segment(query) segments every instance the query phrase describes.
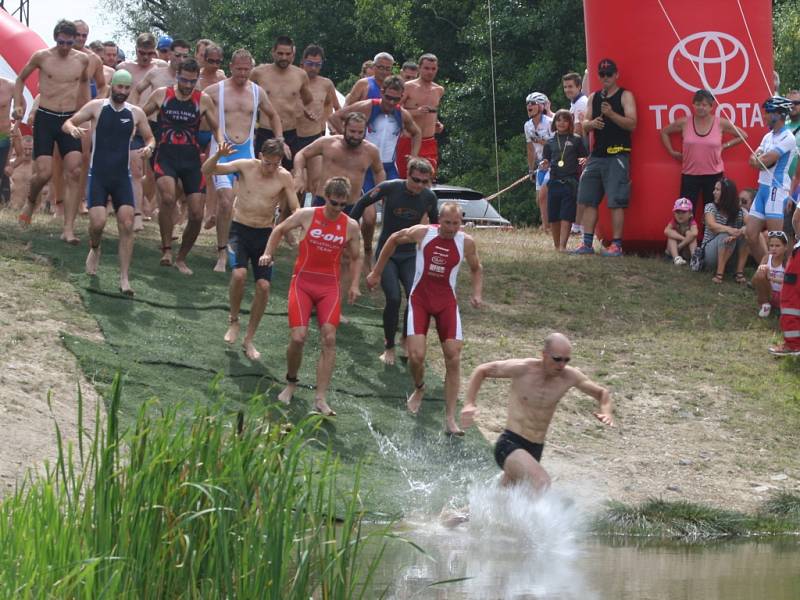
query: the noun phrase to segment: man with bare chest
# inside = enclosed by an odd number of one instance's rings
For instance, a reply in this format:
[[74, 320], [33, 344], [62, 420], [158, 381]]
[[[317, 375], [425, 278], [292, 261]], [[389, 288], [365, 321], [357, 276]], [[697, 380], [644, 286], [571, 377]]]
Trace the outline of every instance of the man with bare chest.
[[571, 359], [571, 343], [562, 333], [552, 333], [545, 338], [541, 358], [514, 359], [491, 362], [480, 365], [471, 374], [461, 415], [462, 428], [470, 427], [477, 413], [477, 394], [485, 378], [511, 378], [511, 386], [506, 429], [497, 440], [494, 453], [496, 462], [504, 471], [502, 482], [504, 486], [525, 482], [533, 486], [536, 492], [544, 492], [550, 486], [550, 477], [540, 464], [546, 434], [558, 403], [570, 388], [574, 387], [598, 401], [599, 411], [593, 415], [605, 425], [613, 426], [613, 406], [609, 391], [591, 380], [578, 369], [566, 365]]
[[[233, 53], [230, 65], [231, 77], [206, 88], [205, 92], [213, 101], [217, 109], [217, 120], [224, 138], [231, 148], [231, 153], [220, 156], [220, 164], [247, 159], [256, 159], [254, 144], [256, 122], [259, 112], [266, 115], [278, 137], [282, 137], [281, 121], [272, 106], [265, 91], [249, 79], [254, 63], [253, 57], [247, 49], [240, 49]], [[234, 203], [234, 189], [235, 174], [222, 174], [213, 176], [213, 184], [217, 193], [216, 214], [215, 220], [216, 224], [218, 259], [213, 271], [225, 273], [225, 268], [232, 207]], [[218, 146], [212, 138], [211, 143], [210, 154], [216, 153]]]
[[23, 226], [30, 224], [37, 197], [52, 175], [53, 150], [56, 143], [63, 158], [63, 169], [67, 179], [67, 186], [64, 202], [64, 226], [61, 239], [73, 245], [80, 242], [74, 233], [74, 224], [78, 208], [78, 183], [81, 166], [81, 142], [64, 133], [61, 128], [64, 123], [75, 111], [83, 88], [89, 76], [89, 56], [73, 49], [77, 32], [74, 22], [63, 20], [58, 22], [54, 30], [55, 47], [35, 52], [16, 79], [14, 91], [14, 118], [20, 121], [25, 114], [25, 101], [23, 95], [25, 81], [35, 70], [39, 69], [39, 105], [35, 115], [34, 144], [35, 176], [31, 182], [28, 200], [18, 219]]
[[159, 67], [151, 70], [136, 84], [135, 89], [136, 95], [140, 102], [140, 106], [143, 106], [151, 93], [155, 90], [164, 87], [170, 87], [175, 85], [177, 73], [178, 69], [182, 63], [190, 57], [190, 47], [188, 42], [176, 38], [171, 45], [171, 52], [169, 64], [164, 67]]
[[[272, 48], [273, 63], [256, 66], [253, 70], [250, 78], [267, 92], [272, 103], [280, 118], [283, 129], [283, 139], [291, 151], [291, 156], [284, 159], [283, 166], [289, 170], [293, 168], [292, 158], [299, 150], [297, 143], [297, 112], [302, 112], [309, 120], [316, 121], [319, 117], [309, 109], [314, 100], [309, 85], [309, 78], [304, 70], [292, 64], [295, 57], [295, 43], [289, 36], [278, 36]], [[274, 130], [259, 126], [256, 137], [256, 147], [260, 147], [265, 140], [273, 137], [280, 138]]]
[[[443, 127], [437, 118], [439, 105], [445, 89], [433, 81], [438, 71], [438, 58], [432, 54], [423, 54], [419, 60], [419, 77], [406, 83], [402, 102], [402, 106], [409, 111], [422, 133], [422, 140], [419, 156], [429, 161], [433, 167], [435, 173], [438, 168], [438, 147], [435, 134], [440, 133]], [[400, 178], [407, 178], [407, 159], [411, 154], [412, 139], [404, 136], [399, 139], [397, 147], [397, 165]]]
[[322, 137], [304, 149], [294, 158], [294, 180], [297, 193], [303, 193], [307, 188], [314, 194], [313, 206], [325, 206], [325, 201], [323, 191], [324, 185], [318, 184], [315, 189], [308, 188], [306, 170], [307, 161], [317, 156], [322, 156], [322, 164], [320, 182], [328, 181], [331, 177], [342, 176], [349, 180], [351, 188], [344, 211], [347, 215], [360, 197], [365, 173], [368, 168], [372, 169], [376, 185], [385, 180], [385, 174], [378, 149], [375, 145], [365, 140], [366, 128], [366, 117], [360, 113], [351, 113], [344, 119], [344, 134]]
[[263, 143], [258, 159], [246, 158], [220, 163], [221, 158], [235, 156], [237, 147], [226, 140], [203, 165], [204, 174], [220, 177], [237, 175], [239, 179], [239, 189], [233, 211], [233, 217], [227, 251], [232, 270], [229, 292], [230, 305], [229, 326], [223, 340], [229, 344], [235, 343], [240, 330], [239, 315], [244, 289], [248, 263], [252, 266], [256, 289], [250, 312], [247, 330], [243, 343], [243, 350], [249, 359], [258, 360], [260, 355], [253, 343], [256, 330], [265, 310], [268, 300], [272, 270], [272, 265], [259, 265], [259, 260], [266, 248], [274, 223], [276, 207], [280, 209], [280, 220], [284, 220], [298, 208], [291, 174], [279, 165], [284, 154], [282, 143], [274, 138]]

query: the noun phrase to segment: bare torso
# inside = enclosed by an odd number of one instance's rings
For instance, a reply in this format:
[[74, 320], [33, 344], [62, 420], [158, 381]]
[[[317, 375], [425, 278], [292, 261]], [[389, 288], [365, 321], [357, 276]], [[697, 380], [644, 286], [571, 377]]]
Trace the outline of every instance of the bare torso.
[[269, 98], [280, 118], [284, 131], [296, 129], [297, 125], [297, 116], [298, 107], [302, 112], [302, 104], [300, 96], [300, 91], [307, 76], [303, 70], [293, 65], [289, 65], [286, 69], [282, 69], [273, 64], [266, 64], [255, 67], [250, 78], [267, 91]]
[[[227, 79], [209, 87], [205, 91], [214, 101], [215, 106], [219, 107], [220, 89], [224, 85], [223, 102], [225, 128], [222, 132], [227, 140], [236, 144], [240, 144], [246, 141], [250, 136], [250, 132], [253, 116], [253, 111], [257, 108], [254, 104], [253, 86], [251, 81], [247, 81], [244, 86], [239, 86], [231, 79]], [[259, 93], [263, 93], [258, 87]]]
[[143, 105], [147, 100], [152, 92], [162, 87], [170, 87], [175, 85], [176, 81], [176, 75], [172, 70], [170, 66], [155, 68], [150, 75], [149, 83], [151, 84], [147, 87], [139, 97], [140, 105]]
[[80, 96], [82, 87], [87, 79], [87, 68], [89, 64], [89, 57], [80, 51], [72, 50], [64, 57], [60, 56], [56, 49], [43, 50], [39, 60], [39, 93], [40, 99], [38, 107], [56, 112], [75, 112]]
[[370, 148], [377, 153], [377, 148], [365, 140], [358, 146], [354, 148], [349, 147], [340, 134], [329, 138], [322, 138], [318, 141], [326, 140], [322, 153], [322, 169], [317, 188], [314, 192], [317, 196], [323, 197], [324, 183], [330, 178], [336, 176], [345, 176], [351, 181], [351, 193], [347, 203], [354, 204], [361, 196], [361, 191], [366, 170], [372, 163]]
[[281, 167], [273, 175], [265, 175], [261, 161], [257, 159], [236, 161], [242, 163], [240, 170], [239, 187], [233, 209], [233, 220], [244, 225], [256, 228], [273, 227], [276, 208], [294, 197], [293, 179], [290, 173]]
[[335, 93], [333, 82], [327, 78], [318, 76], [313, 78], [309, 78], [309, 88], [313, 97], [313, 103], [307, 107], [310, 112], [320, 116], [317, 120], [313, 121], [306, 117], [301, 102], [297, 108], [296, 123], [297, 135], [300, 137], [309, 137], [317, 135], [323, 132], [325, 127], [325, 123], [333, 111], [333, 107], [330, 101], [326, 101], [331, 93]]
[[141, 97], [136, 93], [135, 89], [139, 82], [141, 82], [148, 73], [158, 67], [152, 62], [145, 66], [140, 65], [136, 62], [124, 62], [117, 67], [121, 70], [126, 70], [132, 75], [132, 83], [131, 92], [128, 101], [141, 107], [146, 99], [147, 92]]
[[533, 442], [544, 443], [547, 431], [558, 403], [563, 396], [577, 381], [577, 370], [568, 367], [553, 377], [546, 377], [541, 359], [526, 359], [526, 369], [523, 375], [512, 378], [506, 428]]
[[437, 111], [445, 88], [433, 82], [428, 83], [420, 79], [415, 79], [405, 84], [404, 98], [402, 104], [411, 114], [422, 133], [423, 138], [434, 137], [438, 115], [438, 112], [420, 112], [415, 110], [422, 106], [428, 106]]
[[208, 70], [204, 69], [200, 72], [196, 86], [200, 90], [204, 90], [208, 87], [214, 84], [224, 80], [226, 76], [224, 71], [220, 69], [214, 69]]
[[8, 134], [10, 131], [10, 107], [13, 95], [14, 83], [10, 80], [0, 77], [0, 134]]

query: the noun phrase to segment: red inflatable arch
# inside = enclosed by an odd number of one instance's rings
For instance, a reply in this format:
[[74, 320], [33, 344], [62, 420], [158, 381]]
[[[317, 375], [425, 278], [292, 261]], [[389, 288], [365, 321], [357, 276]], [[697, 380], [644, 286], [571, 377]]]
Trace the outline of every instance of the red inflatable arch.
[[[756, 148], [766, 131], [760, 105], [771, 93], [773, 83], [772, 6], [770, 0], [740, 0], [741, 6], [728, 0], [711, 0], [700, 5], [682, 0], [584, 0], [587, 54], [591, 91], [598, 90], [597, 65], [602, 58], [612, 58], [620, 69], [619, 85], [632, 91], [636, 99], [638, 122], [632, 141], [631, 165], [632, 195], [625, 217], [624, 240], [626, 249], [648, 251], [664, 249], [663, 229], [671, 216], [671, 208], [680, 190], [680, 163], [669, 156], [661, 143], [658, 130], [676, 118], [689, 114], [693, 92], [702, 86], [713, 92], [719, 103], [717, 110], [747, 132], [749, 145]], [[750, 152], [744, 143], [724, 152], [725, 174], [742, 187], [756, 187], [756, 171], [746, 164]], [[599, 216], [599, 236], [605, 240], [611, 240], [610, 214], [604, 201]], [[696, 207], [697, 222], [702, 223], [702, 207]]]
[[[0, 76], [14, 80], [35, 51], [48, 47], [39, 35], [25, 26], [4, 10], [0, 9], [0, 49]], [[26, 80], [25, 96], [28, 110], [38, 92], [38, 70]]]

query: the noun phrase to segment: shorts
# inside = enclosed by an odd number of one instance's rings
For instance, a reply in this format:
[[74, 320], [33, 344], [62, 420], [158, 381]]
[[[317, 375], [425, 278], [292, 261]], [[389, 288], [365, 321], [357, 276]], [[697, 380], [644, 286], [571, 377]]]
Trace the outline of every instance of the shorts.
[[502, 469], [506, 460], [510, 454], [516, 450], [520, 449], [529, 453], [537, 462], [541, 462], [541, 458], [544, 444], [532, 442], [521, 436], [507, 429], [506, 429], [497, 440], [494, 450], [494, 456], [497, 464]]
[[205, 192], [205, 179], [201, 170], [199, 151], [196, 147], [188, 145], [184, 147], [174, 145], [164, 144], [159, 146], [155, 155], [154, 170], [156, 179], [166, 176], [171, 177], [182, 182], [184, 193], [188, 195]]
[[272, 266], [261, 266], [257, 263], [265, 251], [272, 228], [256, 228], [232, 221], [230, 229], [227, 251], [230, 269], [247, 268], [249, 262], [252, 267], [255, 282], [261, 279], [271, 282]]
[[39, 107], [36, 112], [33, 133], [34, 142], [33, 151], [34, 160], [40, 156], [52, 156], [54, 147], [57, 143], [61, 157], [66, 157], [69, 152], [82, 152], [82, 144], [80, 139], [76, 139], [62, 131], [61, 127], [75, 112], [55, 112]]
[[[311, 207], [318, 207], [325, 206], [326, 202], [325, 198], [320, 196], [314, 195], [313, 197]], [[348, 204], [342, 211], [349, 216], [352, 210], [355, 205], [353, 204]]]
[[549, 169], [547, 170], [536, 170], [535, 189], [538, 191], [548, 184], [550, 180], [550, 173]]
[[[218, 164], [222, 164], [241, 159], [254, 159], [252, 140], [248, 139], [240, 144], [231, 144], [234, 150], [233, 154], [219, 158]], [[214, 175], [212, 178], [215, 189], [232, 189], [234, 181], [238, 178], [238, 174], [229, 174], [225, 175]], [[210, 154], [216, 153], [218, 148], [217, 142], [212, 139], [210, 150]]]
[[463, 340], [459, 308], [455, 297], [451, 291], [442, 294], [440, 290], [429, 290], [418, 286], [411, 294], [408, 300], [407, 335], [427, 335], [431, 316], [435, 319], [437, 331], [440, 341], [455, 340]]
[[606, 194], [608, 200], [608, 207], [612, 209], [628, 207], [631, 186], [630, 182], [629, 155], [623, 152], [613, 156], [599, 157], [590, 157], [580, 178], [578, 190], [578, 204], [597, 208]]
[[785, 209], [789, 199], [789, 195], [787, 191], [779, 188], [774, 188], [764, 184], [759, 184], [757, 193], [750, 210], [749, 215], [761, 220], [774, 219], [783, 221]]
[[296, 143], [297, 149], [297, 153], [318, 139], [324, 136], [324, 132], [320, 133], [312, 136], [302, 137], [297, 137], [297, 141]]
[[201, 149], [207, 148], [213, 139], [212, 131], [200, 130], [197, 136], [198, 143]]
[[110, 195], [115, 212], [122, 206], [129, 206], [134, 207], [134, 195], [130, 173], [126, 171], [124, 175], [115, 177], [101, 172], [95, 173], [92, 168], [88, 175], [87, 183], [86, 202], [87, 208], [106, 207], [108, 198]]
[[[398, 140], [396, 151], [396, 160], [397, 170], [400, 178], [405, 179], [408, 175], [407, 171], [408, 155], [410, 155], [412, 146], [411, 138], [406, 136], [401, 136]], [[435, 137], [429, 137], [422, 140], [419, 153], [419, 158], [424, 158], [429, 161], [433, 169], [435, 177], [438, 166], [438, 145]]]
[[547, 205], [548, 218], [551, 223], [561, 221], [573, 223], [576, 217], [576, 212], [577, 180], [571, 179], [552, 180], [548, 186]]
[[[298, 144], [299, 140], [295, 129], [283, 131], [285, 145], [289, 147], [292, 155], [292, 159], [282, 158], [282, 166], [291, 172], [293, 168], [293, 158], [299, 150]], [[264, 142], [275, 137], [274, 133], [271, 129], [258, 127], [255, 133], [255, 156], [259, 155]]]
[[[362, 192], [365, 194], [375, 187], [373, 172], [371, 168], [367, 168], [362, 187]], [[398, 178], [398, 172], [394, 162], [389, 162], [387, 163], [382, 163], [385, 173], [385, 179], [386, 181]]]
[[309, 326], [312, 309], [316, 308], [317, 318], [319, 326], [330, 324], [338, 328], [341, 312], [339, 279], [333, 275], [314, 273], [301, 272], [293, 275], [290, 285], [288, 299], [288, 314], [290, 328]]

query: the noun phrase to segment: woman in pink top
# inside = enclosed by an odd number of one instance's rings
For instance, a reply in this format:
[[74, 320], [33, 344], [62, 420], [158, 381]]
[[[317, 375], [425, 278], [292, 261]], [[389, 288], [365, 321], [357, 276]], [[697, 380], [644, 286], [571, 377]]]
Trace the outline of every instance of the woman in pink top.
[[[741, 143], [748, 135], [725, 118], [721, 118], [713, 112], [714, 98], [710, 91], [699, 89], [693, 97], [693, 116], [680, 118], [660, 130], [662, 142], [671, 156], [682, 161], [680, 196], [690, 199], [696, 207], [701, 191], [704, 204], [712, 202], [714, 186], [723, 174], [722, 150]], [[682, 139], [682, 151], [673, 150], [670, 134], [681, 133]], [[723, 133], [729, 134], [733, 137], [723, 143]]]

